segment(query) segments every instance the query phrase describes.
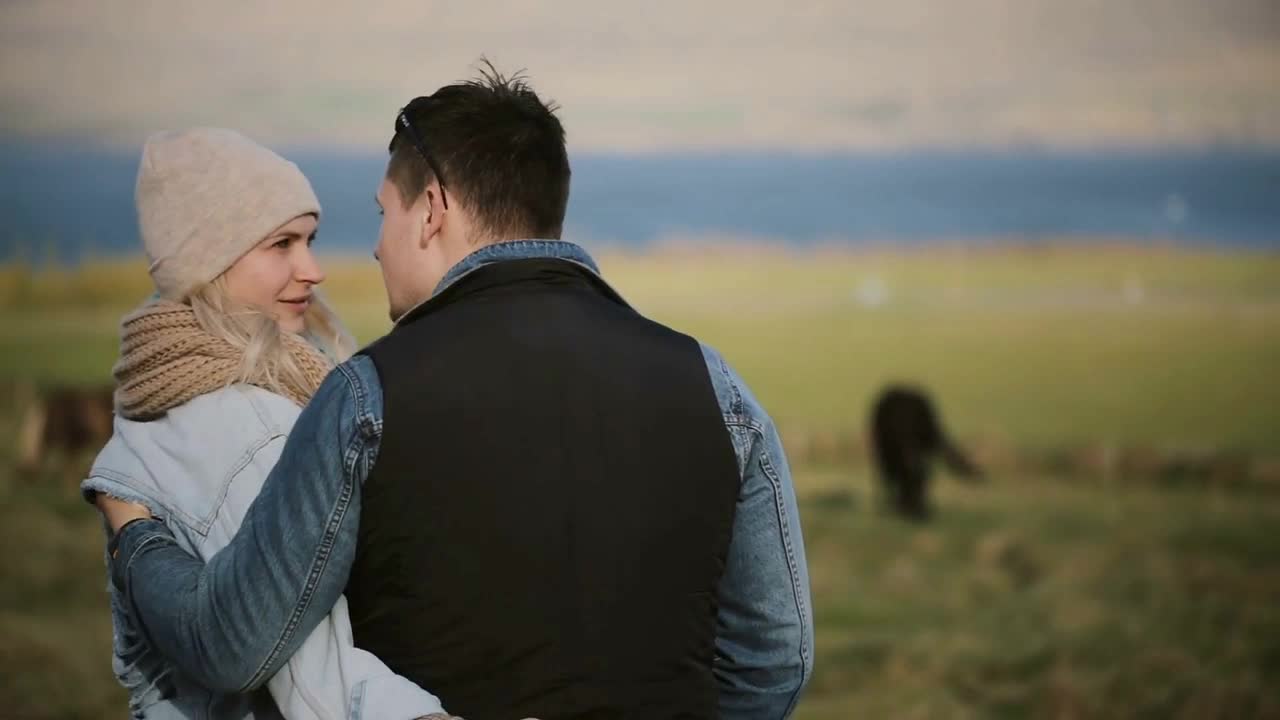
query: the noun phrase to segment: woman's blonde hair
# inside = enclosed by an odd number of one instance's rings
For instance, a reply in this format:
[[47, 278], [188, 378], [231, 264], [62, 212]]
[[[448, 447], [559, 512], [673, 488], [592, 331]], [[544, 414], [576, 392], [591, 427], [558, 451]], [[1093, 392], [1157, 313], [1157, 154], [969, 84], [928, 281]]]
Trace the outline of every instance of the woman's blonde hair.
[[[242, 361], [234, 382], [246, 382], [252, 377], [266, 378], [265, 389], [285, 396], [284, 387], [308, 387], [305, 374], [283, 340], [285, 331], [270, 313], [258, 308], [235, 301], [226, 290], [225, 275], [196, 289], [187, 299], [201, 327], [207, 332], [228, 342], [242, 353]], [[355, 350], [355, 342], [318, 290], [313, 289], [312, 301], [304, 315], [305, 328], [303, 336], [335, 365], [348, 359]]]

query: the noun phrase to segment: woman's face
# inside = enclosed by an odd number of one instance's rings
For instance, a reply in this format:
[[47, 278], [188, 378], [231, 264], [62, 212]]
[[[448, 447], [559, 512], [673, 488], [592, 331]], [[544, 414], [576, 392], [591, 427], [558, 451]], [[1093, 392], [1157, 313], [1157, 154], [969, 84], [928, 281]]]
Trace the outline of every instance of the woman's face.
[[312, 301], [312, 288], [326, 279], [311, 250], [317, 227], [317, 218], [312, 215], [303, 215], [276, 229], [228, 269], [224, 275], [227, 292], [233, 300], [262, 309], [275, 317], [283, 330], [300, 334], [305, 328], [304, 315]]

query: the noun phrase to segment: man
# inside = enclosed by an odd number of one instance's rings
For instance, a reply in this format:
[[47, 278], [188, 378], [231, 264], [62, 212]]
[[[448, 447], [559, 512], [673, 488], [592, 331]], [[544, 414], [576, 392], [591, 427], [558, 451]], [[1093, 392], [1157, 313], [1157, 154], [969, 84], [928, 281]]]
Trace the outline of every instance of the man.
[[105, 498], [98, 502], [117, 529], [112, 571], [152, 644], [196, 679], [218, 689], [249, 690], [271, 677], [346, 588], [356, 643], [400, 674], [437, 693], [451, 712], [469, 718], [786, 717], [812, 670], [813, 637], [807, 572], [792, 482], [775, 427], [745, 385], [714, 350], [639, 315], [607, 285], [584, 249], [560, 239], [571, 178], [562, 125], [521, 78], [506, 79], [489, 67], [479, 80], [447, 86], [411, 102], [398, 117], [377, 202], [384, 214], [377, 251], [395, 326], [391, 333], [333, 371], [301, 415], [278, 463], [233, 542], [204, 565], [175, 546], [162, 521]]

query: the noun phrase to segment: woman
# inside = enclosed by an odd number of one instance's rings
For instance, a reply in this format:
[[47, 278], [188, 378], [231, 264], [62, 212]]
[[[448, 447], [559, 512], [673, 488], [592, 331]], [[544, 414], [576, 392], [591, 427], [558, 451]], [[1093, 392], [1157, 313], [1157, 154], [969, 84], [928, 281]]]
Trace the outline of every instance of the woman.
[[[297, 414], [332, 366], [352, 353], [353, 343], [314, 288], [325, 278], [310, 249], [319, 218], [319, 203], [298, 167], [232, 131], [204, 128], [152, 136], [144, 146], [136, 188], [139, 224], [157, 294], [122, 320], [121, 356], [115, 368], [117, 416], [113, 434], [81, 488], [91, 502], [98, 493], [142, 504], [164, 521], [188, 550], [207, 560], [232, 538], [278, 457]], [[110, 585], [114, 673], [130, 695], [130, 709], [136, 718], [415, 718], [443, 712], [436, 698], [353, 646], [345, 600], [340, 601], [268, 685], [268, 693], [227, 694], [204, 688], [146, 645], [118, 589]]]

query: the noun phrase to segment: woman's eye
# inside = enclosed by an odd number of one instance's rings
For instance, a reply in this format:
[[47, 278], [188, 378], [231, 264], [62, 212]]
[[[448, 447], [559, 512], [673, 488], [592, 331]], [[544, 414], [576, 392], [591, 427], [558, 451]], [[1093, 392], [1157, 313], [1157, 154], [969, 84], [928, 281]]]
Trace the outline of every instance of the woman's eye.
[[287, 249], [291, 241], [287, 238], [283, 238], [273, 243], [272, 247], [278, 249]]

